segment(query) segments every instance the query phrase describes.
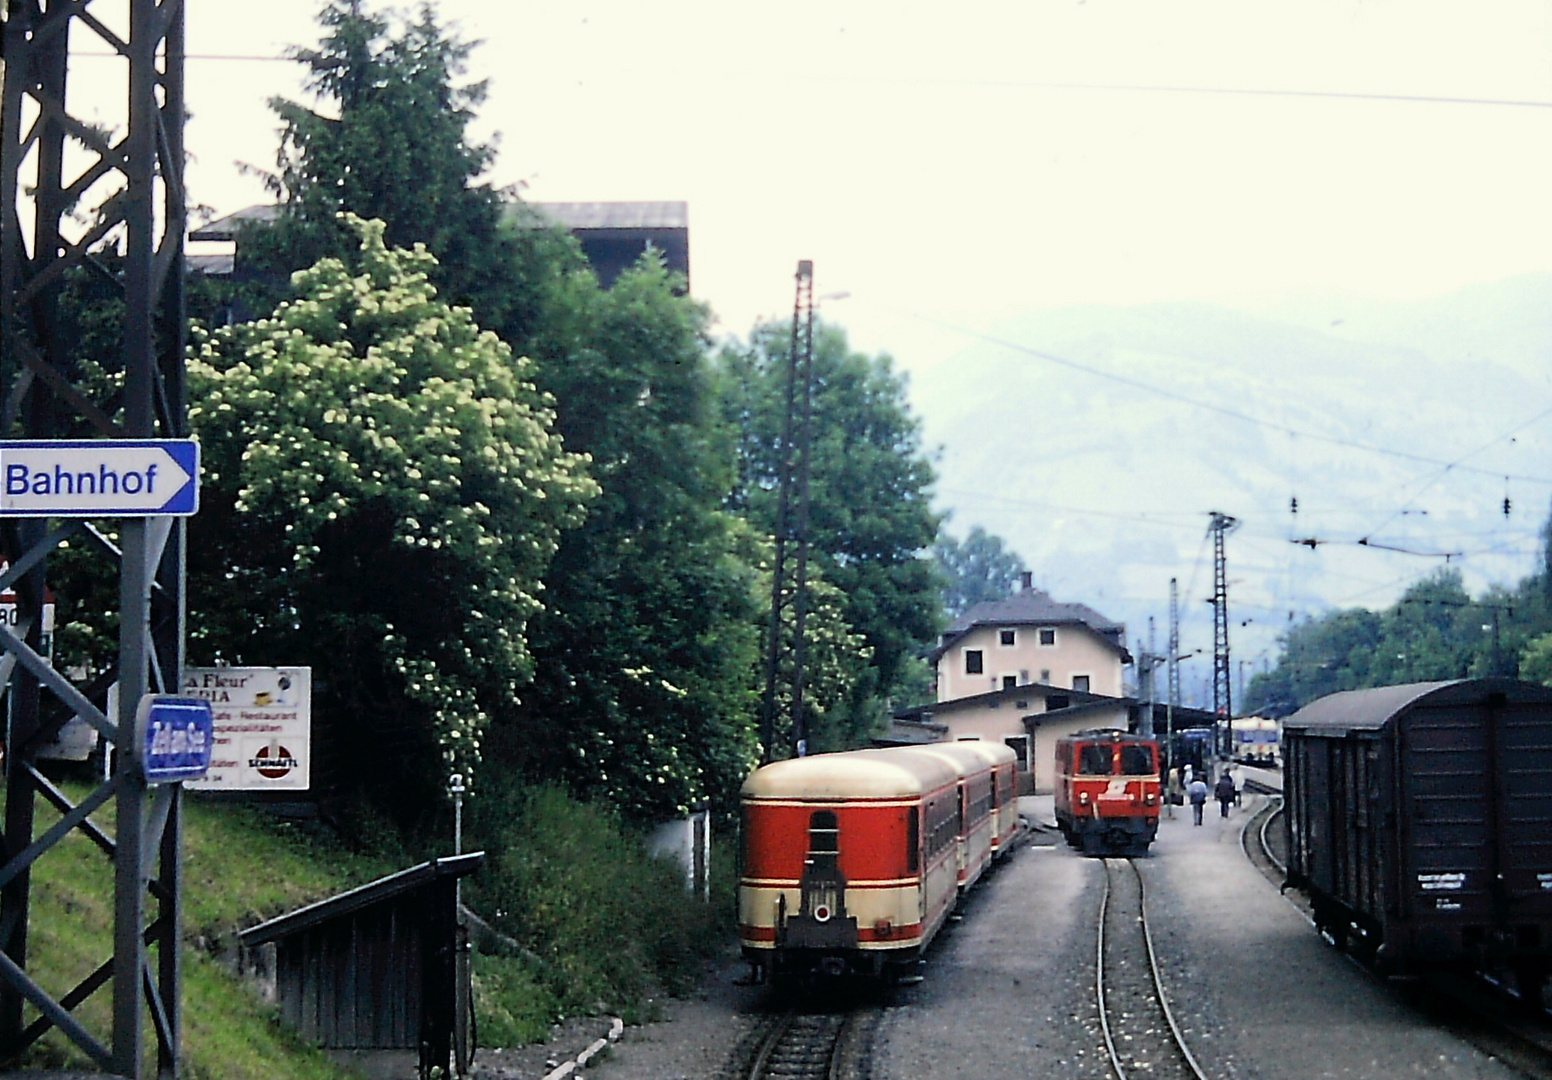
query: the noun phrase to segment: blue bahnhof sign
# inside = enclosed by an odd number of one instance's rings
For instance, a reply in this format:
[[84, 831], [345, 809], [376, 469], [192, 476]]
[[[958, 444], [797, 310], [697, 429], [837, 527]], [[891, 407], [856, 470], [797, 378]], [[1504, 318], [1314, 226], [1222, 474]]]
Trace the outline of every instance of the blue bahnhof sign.
[[198, 511], [199, 444], [191, 439], [143, 440], [0, 440], [0, 516], [89, 517], [187, 516]]
[[161, 695], [145, 695], [138, 707], [144, 718], [143, 762], [146, 783], [157, 784], [196, 779], [204, 776], [210, 766], [213, 743], [213, 717], [210, 703], [204, 699]]

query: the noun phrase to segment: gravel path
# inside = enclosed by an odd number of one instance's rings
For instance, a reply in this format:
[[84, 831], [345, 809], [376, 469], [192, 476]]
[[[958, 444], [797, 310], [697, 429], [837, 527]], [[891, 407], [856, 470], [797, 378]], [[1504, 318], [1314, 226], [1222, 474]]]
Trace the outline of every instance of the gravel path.
[[1141, 866], [1149, 889], [1150, 922], [1179, 1020], [1199, 1060], [1210, 1076], [1251, 1080], [1393, 1080], [1398, 1077], [1511, 1079], [1521, 1075], [1435, 1027], [1400, 1004], [1389, 990], [1320, 939], [1306, 919], [1247, 862], [1239, 845], [1239, 829], [1258, 803], [1249, 799], [1226, 821], [1212, 814], [1200, 829], [1181, 817], [1164, 822], [1154, 855]]
[[1103, 886], [1103, 863], [1077, 857], [1064, 846], [1023, 847], [972, 899], [966, 917], [932, 952], [923, 984], [899, 994], [897, 1007], [886, 1011], [880, 1032], [874, 1080], [937, 1080], [957, 1077], [985, 1079], [1030, 1076], [1098, 1078], [1109, 1076], [1094, 1001], [1095, 919]]
[[[1389, 990], [1320, 939], [1304, 917], [1247, 861], [1239, 846], [1239, 829], [1256, 805], [1251, 798], [1226, 821], [1213, 814], [1197, 829], [1186, 812], [1164, 820], [1152, 854], [1139, 866], [1149, 890], [1149, 918], [1175, 1012], [1199, 1061], [1214, 1080], [1393, 1080], [1400, 1078], [1512, 1080], [1520, 1075], [1407, 1010]], [[1093, 998], [1094, 926], [1103, 880], [1103, 863], [1049, 844], [1025, 846], [974, 893], [962, 920], [944, 933], [931, 951], [923, 984], [897, 990], [879, 1020], [871, 1080], [996, 1080], [1032, 1076], [1095, 1080], [1108, 1077]], [[598, 1080], [722, 1080], [731, 1051], [754, 1025], [763, 1003], [761, 989], [736, 985], [744, 970], [732, 956], [693, 1000], [665, 1002], [666, 1021], [629, 1029], [608, 1058], [587, 1071]]]

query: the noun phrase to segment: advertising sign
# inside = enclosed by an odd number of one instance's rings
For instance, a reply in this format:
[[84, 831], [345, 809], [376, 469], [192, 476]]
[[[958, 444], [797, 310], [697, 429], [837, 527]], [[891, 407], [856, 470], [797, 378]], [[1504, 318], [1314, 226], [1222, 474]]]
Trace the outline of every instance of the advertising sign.
[[161, 695], [145, 695], [139, 707], [145, 718], [143, 760], [146, 783], [154, 784], [194, 780], [206, 774], [212, 757], [213, 714], [210, 702], [201, 698], [184, 698]]
[[189, 789], [233, 791], [304, 791], [310, 785], [310, 733], [311, 669], [307, 667], [266, 668], [252, 667], [185, 668], [183, 694], [210, 702], [213, 720], [213, 750], [209, 769], [203, 778], [186, 783]]

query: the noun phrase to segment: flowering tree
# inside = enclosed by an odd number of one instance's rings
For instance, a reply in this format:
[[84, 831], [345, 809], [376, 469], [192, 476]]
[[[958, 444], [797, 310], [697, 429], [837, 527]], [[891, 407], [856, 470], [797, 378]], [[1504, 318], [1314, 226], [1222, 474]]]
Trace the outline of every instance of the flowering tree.
[[315, 741], [320, 770], [330, 788], [392, 791], [394, 809], [434, 805], [435, 799], [404, 798], [406, 782], [430, 796], [448, 772], [473, 770], [489, 713], [513, 706], [532, 665], [525, 641], [526, 622], [540, 609], [541, 580], [564, 529], [577, 525], [595, 489], [581, 456], [567, 452], [553, 429], [552, 403], [533, 386], [530, 363], [476, 325], [468, 311], [440, 301], [428, 280], [436, 261], [422, 249], [390, 250], [381, 223], [346, 217], [361, 243], [353, 265], [327, 258], [294, 277], [298, 299], [281, 305], [269, 319], [227, 327], [197, 338], [189, 364], [190, 420], [204, 448], [204, 507], [192, 523], [190, 647], [198, 659], [315, 667]]

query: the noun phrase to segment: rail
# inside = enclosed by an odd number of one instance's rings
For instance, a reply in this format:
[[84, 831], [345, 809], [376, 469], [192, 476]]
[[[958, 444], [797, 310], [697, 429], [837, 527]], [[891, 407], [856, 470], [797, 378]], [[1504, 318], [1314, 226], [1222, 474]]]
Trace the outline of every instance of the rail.
[[[1151, 980], [1150, 1000], [1162, 1017], [1171, 1039], [1160, 1046], [1173, 1048], [1178, 1055], [1180, 1076], [1200, 1080], [1208, 1079], [1190, 1050], [1170, 1006], [1148, 923], [1146, 890], [1141, 872], [1131, 859], [1105, 859], [1106, 872], [1105, 890], [1101, 900], [1097, 936], [1096, 973], [1096, 998], [1101, 1028], [1111, 1068], [1118, 1080], [1128, 1080], [1128, 1073], [1116, 1040], [1116, 1026], [1111, 1023], [1111, 998], [1118, 995], [1106, 981], [1106, 968], [1118, 947], [1113, 935], [1107, 940], [1106, 925], [1111, 914], [1114, 872], [1118, 864], [1128, 868], [1135, 887], [1137, 915], [1129, 923], [1126, 914], [1117, 917], [1118, 925], [1134, 925], [1139, 929]], [[1137, 1071], [1150, 1077], [1163, 1077], [1165, 1073], [1156, 1062], [1138, 1062]], [[1142, 1021], [1143, 1028], [1138, 1034], [1145, 1037], [1158, 1029]], [[1120, 1010], [1130, 1019], [1135, 1015]], [[1117, 971], [1125, 970], [1123, 965], [1117, 965]], [[1140, 1040], [1127, 1036], [1134, 1044]]]
[[806, 1013], [790, 1010], [778, 1019], [758, 1046], [747, 1076], [750, 1080], [840, 1080], [844, 1053], [855, 1014]]

